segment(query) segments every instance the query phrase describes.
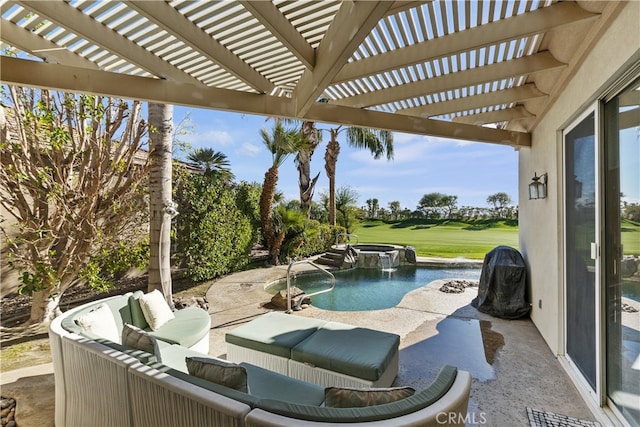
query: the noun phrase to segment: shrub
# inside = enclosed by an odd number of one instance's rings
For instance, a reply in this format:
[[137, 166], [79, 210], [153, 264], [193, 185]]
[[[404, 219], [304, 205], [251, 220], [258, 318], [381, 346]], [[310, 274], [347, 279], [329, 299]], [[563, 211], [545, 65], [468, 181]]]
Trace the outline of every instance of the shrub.
[[305, 226], [305, 237], [303, 243], [292, 252], [293, 257], [304, 258], [322, 253], [328, 251], [335, 243], [336, 237], [338, 234], [346, 232], [345, 228], [340, 226], [332, 226], [328, 224], [321, 223], [315, 220], [308, 220]]
[[193, 281], [204, 281], [240, 269], [249, 263], [252, 247], [257, 239], [256, 217], [257, 203], [256, 186], [241, 184], [237, 186], [211, 176], [189, 174], [183, 171], [179, 171], [175, 180], [175, 198], [180, 214], [176, 217], [175, 232], [177, 246], [176, 254], [180, 259], [180, 264], [186, 269], [186, 273]]

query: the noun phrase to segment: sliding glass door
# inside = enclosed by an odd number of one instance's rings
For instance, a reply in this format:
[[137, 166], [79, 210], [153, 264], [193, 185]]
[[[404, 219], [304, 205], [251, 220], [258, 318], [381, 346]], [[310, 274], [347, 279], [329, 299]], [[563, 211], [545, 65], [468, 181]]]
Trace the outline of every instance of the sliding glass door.
[[565, 349], [567, 357], [584, 380], [584, 387], [591, 391], [597, 402], [607, 405], [632, 426], [640, 426], [640, 79], [615, 92], [586, 112], [563, 132], [565, 183], [564, 187], [565, 235]]
[[597, 255], [597, 202], [595, 113], [591, 112], [581, 119], [564, 134], [565, 164], [565, 228], [566, 302], [565, 306], [566, 320], [566, 352], [575, 366], [582, 374], [594, 392], [597, 391], [596, 301], [597, 267], [596, 261]]
[[627, 89], [606, 103], [604, 109], [605, 148], [604, 153], [605, 172], [604, 199], [604, 264], [606, 327], [606, 381], [607, 397], [613, 405], [631, 425], [640, 425], [640, 312], [636, 311], [640, 308], [640, 217], [640, 82], [636, 81]]

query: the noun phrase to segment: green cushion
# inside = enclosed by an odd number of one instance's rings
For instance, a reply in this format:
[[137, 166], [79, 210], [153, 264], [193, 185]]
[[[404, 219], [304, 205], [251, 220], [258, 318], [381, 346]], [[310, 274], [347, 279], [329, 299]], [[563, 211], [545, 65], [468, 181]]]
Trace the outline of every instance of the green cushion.
[[186, 357], [186, 363], [189, 374], [239, 391], [247, 393], [249, 389], [247, 385], [247, 371], [244, 367], [234, 363], [219, 359], [210, 357]]
[[295, 419], [322, 422], [355, 422], [353, 421], [364, 422], [387, 420], [409, 414], [430, 406], [448, 392], [456, 378], [457, 368], [446, 365], [440, 372], [434, 382], [427, 388], [407, 398], [397, 401], [380, 405], [354, 408], [333, 408], [294, 404], [278, 400], [264, 399], [257, 402], [256, 407], [275, 414]]
[[158, 363], [150, 363], [149, 366], [157, 370], [197, 386], [214, 392], [247, 405], [252, 408], [255, 406], [259, 399], [245, 393], [199, 378], [195, 377], [183, 372], [171, 368], [165, 365]]
[[159, 339], [173, 344], [177, 344], [188, 347], [192, 346], [202, 339], [210, 330], [211, 320], [207, 311], [197, 307], [188, 307], [174, 312], [175, 318], [161, 326], [158, 330], [154, 331], [148, 330], [149, 334]]
[[330, 387], [325, 388], [325, 407], [346, 408], [372, 406], [401, 400], [414, 394], [415, 390], [410, 387], [370, 388], [331, 387]]
[[[190, 357], [207, 357], [207, 355], [176, 344], [171, 344], [164, 342], [164, 347], [160, 347], [160, 351], [162, 359], [162, 363], [172, 368], [185, 373], [188, 373], [188, 369], [185, 358]], [[164, 341], [157, 341], [161, 343]]]
[[321, 405], [324, 400], [324, 391], [323, 387], [296, 379], [253, 365], [246, 363], [240, 363], [239, 365], [245, 368], [247, 372], [248, 385], [250, 394], [255, 397], [261, 399], [276, 398], [288, 402], [306, 405]]
[[315, 332], [327, 322], [321, 320], [273, 312], [269, 312], [225, 334], [226, 342], [254, 350], [287, 358], [291, 358], [291, 349]]
[[157, 357], [153, 354], [137, 349], [133, 349], [117, 343], [108, 340], [100, 339], [94, 340], [108, 347], [121, 352], [135, 358], [144, 364], [155, 363], [157, 362]]
[[136, 291], [130, 296], [128, 300], [128, 304], [131, 314], [132, 324], [137, 327], [141, 329], [145, 329], [150, 328], [144, 316], [144, 314], [141, 308], [139, 300], [140, 296], [145, 294], [141, 291]]
[[400, 339], [398, 335], [370, 329], [357, 327], [336, 322], [329, 322], [312, 335], [294, 347], [291, 352], [291, 358], [296, 361], [311, 364], [335, 372], [371, 381], [377, 381], [388, 367], [391, 360], [398, 350]]

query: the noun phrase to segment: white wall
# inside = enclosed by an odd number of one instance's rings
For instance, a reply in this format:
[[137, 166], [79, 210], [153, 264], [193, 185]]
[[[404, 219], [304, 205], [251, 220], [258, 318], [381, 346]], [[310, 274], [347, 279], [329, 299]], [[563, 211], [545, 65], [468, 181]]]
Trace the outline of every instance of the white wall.
[[[637, 26], [640, 21], [640, 2], [630, 1], [624, 8], [578, 69], [558, 99], [532, 133], [532, 147], [519, 149], [519, 212], [520, 248], [528, 265], [531, 288], [532, 319], [553, 352], [557, 354], [563, 353], [563, 270], [562, 223], [563, 187], [560, 131], [587, 107], [598, 98], [613, 78], [623, 72], [631, 61], [640, 58], [640, 31]], [[543, 200], [528, 200], [528, 187], [535, 172], [539, 174], [548, 172], [548, 197]], [[541, 299], [542, 309], [537, 305]]]

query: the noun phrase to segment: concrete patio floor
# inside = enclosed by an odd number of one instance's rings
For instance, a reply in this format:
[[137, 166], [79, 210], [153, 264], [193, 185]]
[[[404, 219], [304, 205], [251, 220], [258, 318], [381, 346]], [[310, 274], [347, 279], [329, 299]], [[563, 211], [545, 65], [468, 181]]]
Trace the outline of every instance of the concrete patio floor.
[[[438, 290], [443, 281], [435, 281], [406, 295], [395, 308], [372, 311], [344, 312], [325, 311], [312, 306], [291, 315], [326, 319], [400, 334], [400, 369], [394, 385], [410, 386], [419, 389], [428, 385], [445, 363], [470, 372], [473, 378], [467, 426], [529, 426], [527, 407], [592, 421], [596, 420], [575, 387], [530, 320], [502, 320], [479, 312], [469, 304], [477, 293], [477, 288], [468, 288], [464, 293], [454, 294], [444, 293]], [[239, 272], [215, 281], [207, 293], [212, 321], [209, 354], [221, 358], [226, 356], [224, 333], [270, 310], [264, 306], [272, 296], [265, 291], [265, 285], [285, 276], [286, 266]], [[17, 420], [19, 426], [37, 425], [43, 427], [53, 424], [53, 396], [52, 365], [48, 364], [1, 374], [2, 394], [18, 399]]]
[[[576, 388], [531, 321], [499, 319], [478, 311], [469, 304], [477, 294], [477, 288], [469, 288], [462, 294], [443, 293], [438, 289], [445, 281], [436, 281], [411, 292], [394, 308], [372, 311], [342, 312], [322, 310], [313, 306], [290, 315], [319, 318], [387, 331], [400, 335], [400, 368], [394, 386], [409, 386], [419, 389], [428, 386], [444, 363], [470, 372], [473, 378], [467, 426], [491, 426], [508, 427], [529, 426], [526, 407], [591, 421], [596, 420]], [[265, 285], [285, 276], [287, 266], [279, 266], [267, 270], [261, 269], [237, 273], [216, 281], [207, 294], [212, 320], [210, 354], [224, 358], [226, 351], [224, 336], [226, 332], [268, 311], [263, 305], [273, 296], [264, 290]], [[422, 259], [422, 264], [435, 265], [432, 260]]]

